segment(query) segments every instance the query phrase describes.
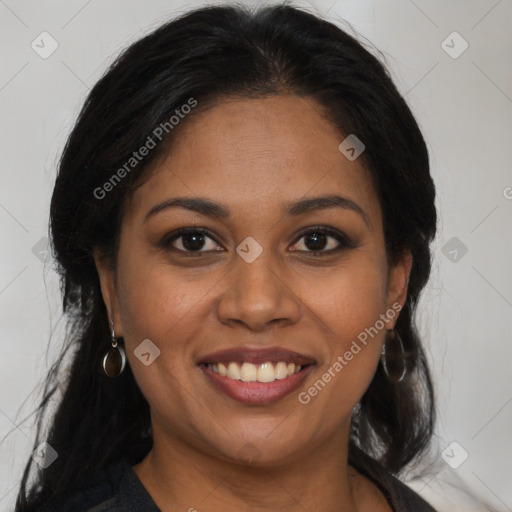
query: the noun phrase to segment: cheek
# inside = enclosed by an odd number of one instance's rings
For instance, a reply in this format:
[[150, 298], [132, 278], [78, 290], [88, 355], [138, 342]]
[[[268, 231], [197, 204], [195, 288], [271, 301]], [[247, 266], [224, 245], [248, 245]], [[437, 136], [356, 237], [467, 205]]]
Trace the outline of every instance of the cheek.
[[142, 239], [142, 236], [130, 229], [125, 229], [122, 234], [118, 258], [118, 294], [123, 330], [128, 338], [135, 342], [148, 338], [161, 345], [169, 337], [179, 345], [180, 335], [173, 336], [172, 332], [182, 329], [191, 323], [188, 319], [195, 314], [195, 308], [207, 294], [212, 285], [205, 273], [199, 272], [195, 269], [180, 268], [167, 262], [164, 255], [158, 253], [156, 248], [150, 248], [147, 241]]
[[[184, 433], [190, 430], [190, 424], [201, 423], [204, 416], [204, 406], [200, 400], [190, 400], [194, 392], [193, 384], [197, 369], [195, 365], [198, 346], [204, 346], [212, 332], [211, 326], [219, 323], [214, 316], [215, 299], [220, 288], [227, 286], [223, 276], [230, 276], [225, 269], [212, 270], [187, 268], [179, 268], [168, 263], [150, 262], [147, 254], [132, 251], [128, 257], [118, 259], [118, 295], [127, 357], [138, 386], [150, 405], [151, 410], [175, 430]], [[148, 367], [137, 358], [137, 348], [147, 338], [159, 348], [159, 355]]]
[[322, 326], [325, 339], [325, 355], [313, 385], [306, 389], [300, 400], [307, 407], [312, 407], [319, 415], [326, 409], [332, 411], [324, 426], [328, 430], [332, 428], [348, 415], [367, 389], [374, 375], [381, 352], [381, 345], [385, 335], [381, 315], [386, 313], [387, 303], [385, 289], [386, 277], [381, 264], [363, 256], [354, 263], [326, 278], [306, 279], [304, 283], [304, 299], [317, 322], [317, 326]]
[[[194, 369], [192, 364], [194, 341], [203, 337], [205, 319], [212, 309], [212, 301], [210, 295], [216, 281], [191, 277], [183, 272], [171, 271], [168, 265], [145, 265], [133, 258], [128, 264], [119, 266], [119, 295], [120, 310], [127, 356], [137, 384], [153, 410], [164, 414], [169, 413], [168, 422], [173, 423], [176, 429], [185, 428], [187, 420], [200, 414], [201, 410], [193, 411], [197, 406], [195, 401], [191, 402], [189, 386], [190, 374]], [[142, 342], [148, 339], [158, 348], [159, 353], [154, 362], [146, 366], [137, 358], [138, 348]], [[169, 396], [174, 397], [170, 403]]]
[[355, 337], [366, 328], [374, 324], [386, 307], [387, 302], [385, 269], [379, 260], [372, 259], [364, 253], [359, 253], [344, 265], [326, 274], [315, 273], [305, 277], [301, 286], [303, 291], [302, 296], [317, 317], [321, 319], [330, 332], [341, 346], [337, 348], [342, 348], [347, 339]]
[[186, 341], [185, 330], [197, 328], [200, 324], [195, 318], [204, 307], [212, 290], [212, 282], [208, 278], [192, 275], [185, 271], [180, 274], [175, 270], [171, 270], [166, 264], [148, 265], [139, 265], [135, 263], [121, 267], [120, 275], [126, 276], [119, 286], [119, 298], [123, 327], [127, 337], [133, 342], [147, 338], [154, 340], [158, 344], [166, 343], [166, 350], [178, 350], [180, 346], [180, 340]]

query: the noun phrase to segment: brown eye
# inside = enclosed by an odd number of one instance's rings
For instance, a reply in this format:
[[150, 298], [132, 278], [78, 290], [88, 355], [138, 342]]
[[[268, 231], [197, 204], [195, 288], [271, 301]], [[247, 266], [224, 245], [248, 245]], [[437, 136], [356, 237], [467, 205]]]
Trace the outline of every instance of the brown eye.
[[[311, 229], [301, 235], [297, 242], [292, 246], [294, 250], [308, 254], [308, 255], [319, 256], [330, 254], [348, 247], [355, 247], [351, 240], [344, 234], [330, 228], [322, 227], [309, 228]], [[302, 242], [298, 242], [303, 239], [305, 240]]]
[[165, 248], [186, 253], [200, 253], [197, 255], [201, 255], [204, 253], [214, 251], [223, 250], [209, 234], [209, 231], [204, 228], [183, 228], [166, 237], [162, 242], [162, 244]]

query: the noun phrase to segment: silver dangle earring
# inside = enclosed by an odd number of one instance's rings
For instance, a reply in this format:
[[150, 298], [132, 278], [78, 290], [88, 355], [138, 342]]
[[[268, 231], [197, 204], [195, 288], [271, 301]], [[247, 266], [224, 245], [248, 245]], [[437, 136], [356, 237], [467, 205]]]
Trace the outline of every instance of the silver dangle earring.
[[118, 377], [124, 370], [126, 362], [126, 355], [122, 346], [118, 344], [118, 338], [115, 337], [115, 333], [113, 320], [111, 320], [112, 329], [111, 336], [111, 347], [105, 354], [103, 360], [103, 369], [106, 375], [112, 378]]
[[389, 380], [394, 383], [398, 383], [402, 381], [406, 374], [405, 350], [401, 339], [396, 329], [390, 329], [386, 336], [381, 355], [381, 360], [384, 371]]

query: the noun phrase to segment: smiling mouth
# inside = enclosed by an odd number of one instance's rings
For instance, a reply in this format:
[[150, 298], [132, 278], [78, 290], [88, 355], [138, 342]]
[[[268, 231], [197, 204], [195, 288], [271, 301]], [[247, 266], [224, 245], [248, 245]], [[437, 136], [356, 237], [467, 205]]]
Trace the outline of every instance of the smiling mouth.
[[236, 380], [248, 383], [249, 382], [270, 383], [276, 380], [281, 380], [298, 373], [304, 368], [311, 365], [297, 365], [291, 361], [290, 363], [283, 361], [273, 362], [269, 361], [261, 364], [254, 364], [247, 362], [240, 363], [232, 361], [228, 363], [203, 363], [207, 368], [219, 375], [232, 380]]
[[279, 346], [256, 347], [247, 345], [237, 347], [227, 348], [216, 352], [199, 356], [196, 364], [211, 385], [219, 392], [240, 403], [251, 405], [267, 405], [281, 400], [295, 392], [305, 381], [317, 365], [316, 359], [311, 354], [304, 354]]
[[282, 361], [273, 362], [269, 361], [259, 364], [254, 364], [246, 362], [232, 362], [226, 363], [202, 363], [198, 365], [209, 382], [219, 391], [238, 402], [249, 405], [267, 405], [281, 400], [295, 392], [302, 384], [315, 367], [315, 363], [299, 365], [294, 363]]

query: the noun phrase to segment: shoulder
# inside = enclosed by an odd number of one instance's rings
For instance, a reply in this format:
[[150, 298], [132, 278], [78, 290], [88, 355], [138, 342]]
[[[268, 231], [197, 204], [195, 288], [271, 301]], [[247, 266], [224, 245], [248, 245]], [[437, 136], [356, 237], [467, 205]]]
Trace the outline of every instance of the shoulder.
[[99, 471], [92, 477], [87, 482], [80, 490], [70, 495], [56, 499], [52, 499], [36, 512], [107, 512], [121, 510], [120, 505], [122, 483], [127, 474], [127, 463], [123, 460]]
[[35, 511], [37, 512], [161, 512], [134, 471], [132, 465], [140, 461], [147, 453], [151, 447], [153, 441], [148, 438], [142, 438], [134, 441], [124, 448], [124, 457], [106, 468], [97, 471], [79, 490], [67, 496], [51, 500]]
[[387, 475], [382, 479], [387, 483], [389, 493], [391, 497], [391, 502], [397, 512], [405, 511], [424, 512], [436, 512], [434, 508], [418, 494], [405, 484], [386, 471]]
[[377, 485], [386, 497], [395, 512], [437, 512], [434, 508], [418, 494], [388, 471], [383, 466], [360, 450], [352, 456], [350, 462], [354, 467]]

